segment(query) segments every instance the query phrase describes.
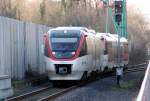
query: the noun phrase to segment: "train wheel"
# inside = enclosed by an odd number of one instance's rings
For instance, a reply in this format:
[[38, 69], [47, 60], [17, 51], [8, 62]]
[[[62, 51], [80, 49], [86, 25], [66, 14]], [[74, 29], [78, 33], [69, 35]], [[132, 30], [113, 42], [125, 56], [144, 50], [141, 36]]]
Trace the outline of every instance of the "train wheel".
[[53, 81], [53, 85], [54, 87], [58, 87], [62, 84], [58, 81]]

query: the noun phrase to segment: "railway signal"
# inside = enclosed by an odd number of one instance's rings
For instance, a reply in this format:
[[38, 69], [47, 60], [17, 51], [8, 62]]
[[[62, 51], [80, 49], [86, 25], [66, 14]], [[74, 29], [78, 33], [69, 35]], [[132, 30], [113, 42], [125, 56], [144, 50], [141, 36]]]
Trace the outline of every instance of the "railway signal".
[[[106, 13], [106, 33], [110, 32], [108, 31], [109, 27], [109, 20], [108, 16], [109, 16], [113, 19], [112, 20], [114, 27], [115, 31], [118, 35], [118, 45], [117, 54], [118, 52], [117, 56], [118, 55], [117, 59], [118, 58], [117, 60], [118, 66], [121, 66], [120, 62], [121, 60], [120, 55], [121, 57], [120, 50], [120, 38], [123, 37], [128, 38], [127, 25], [126, 9], [126, 0], [115, 0], [111, 3], [112, 0], [101, 0], [105, 5], [106, 8], [107, 6]], [[110, 3], [112, 4], [110, 7]], [[104, 3], [105, 2], [107, 3]]]
[[115, 13], [122, 13], [123, 11], [123, 1], [115, 1]]
[[118, 24], [119, 25], [122, 20], [123, 6], [123, 1], [117, 1], [113, 2], [115, 3], [115, 20]]
[[114, 27], [116, 33], [121, 37], [123, 37], [128, 38], [127, 25], [127, 19], [126, 4], [126, 0], [100, 0], [101, 7], [102, 6], [107, 7], [106, 12], [107, 10], [106, 15], [106, 33], [110, 32], [109, 31], [108, 28], [109, 30], [109, 24], [110, 26], [109, 21], [109, 17], [108, 17], [109, 15], [112, 19], [112, 20]]

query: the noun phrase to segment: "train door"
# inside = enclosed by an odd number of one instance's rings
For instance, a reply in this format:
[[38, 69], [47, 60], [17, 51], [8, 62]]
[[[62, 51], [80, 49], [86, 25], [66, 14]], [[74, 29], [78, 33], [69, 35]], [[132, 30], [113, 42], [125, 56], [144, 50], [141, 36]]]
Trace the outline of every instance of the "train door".
[[112, 69], [114, 64], [113, 61], [113, 48], [112, 43], [114, 42], [109, 42], [107, 43], [108, 53], [108, 68], [111, 69]]
[[102, 72], [105, 68], [106, 67], [108, 67], [108, 48], [106, 40], [104, 43], [103, 41], [104, 46], [103, 51], [103, 55], [101, 57], [101, 64], [102, 62], [101, 68]]
[[101, 41], [101, 38], [97, 37], [96, 36], [95, 43], [96, 47], [95, 45], [96, 53], [96, 68], [99, 72], [101, 69], [101, 63], [102, 65], [101, 61], [102, 63], [101, 58], [102, 60], [101, 56], [102, 58], [104, 48], [103, 41]]
[[91, 67], [91, 62], [90, 64], [91, 60], [91, 57], [89, 53], [88, 55], [88, 48], [87, 44], [88, 46], [87, 41], [89, 39], [85, 39], [85, 40], [80, 51], [79, 57], [81, 57], [80, 64], [81, 62], [82, 68], [84, 68], [85, 71], [89, 71]]
[[116, 41], [114, 41], [112, 45], [113, 47], [113, 67], [116, 67], [118, 62], [118, 42]]
[[96, 39], [95, 41], [96, 37], [94, 34], [92, 37], [92, 42], [91, 40], [92, 44], [92, 50], [93, 62], [93, 71], [96, 71]]
[[92, 72], [95, 67], [94, 68], [95, 64], [95, 47], [94, 43], [93, 36], [88, 36], [86, 40], [87, 42], [87, 53], [89, 57], [88, 59], [89, 63], [88, 62], [89, 66], [88, 65], [89, 68], [89, 72]]

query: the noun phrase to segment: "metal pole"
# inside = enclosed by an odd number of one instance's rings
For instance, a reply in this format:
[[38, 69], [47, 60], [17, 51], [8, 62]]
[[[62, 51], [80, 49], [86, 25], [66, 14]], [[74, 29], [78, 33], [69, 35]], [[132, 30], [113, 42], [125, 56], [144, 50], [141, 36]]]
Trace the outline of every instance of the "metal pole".
[[110, 1], [106, 0], [106, 22], [105, 26], [106, 24], [105, 28], [107, 29], [105, 29], [106, 33], [108, 33], [108, 29], [109, 17], [109, 2]]
[[127, 4], [126, 0], [124, 0], [124, 17], [125, 29], [125, 36], [128, 40], [128, 36], [127, 25], [127, 9], [126, 8]]
[[[118, 34], [118, 65], [120, 68], [120, 61], [121, 63], [120, 57], [121, 53], [120, 55], [120, 33], [121, 35], [120, 31], [121, 33], [120, 29], [117, 34]], [[118, 26], [120, 26], [119, 23]]]

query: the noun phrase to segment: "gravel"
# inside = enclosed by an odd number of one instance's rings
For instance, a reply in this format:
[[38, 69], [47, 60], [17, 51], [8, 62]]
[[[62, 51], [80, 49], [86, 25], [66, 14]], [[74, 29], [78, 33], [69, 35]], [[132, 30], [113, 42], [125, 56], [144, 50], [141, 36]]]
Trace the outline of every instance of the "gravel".
[[116, 84], [116, 78], [114, 77], [110, 77], [103, 79], [99, 79], [99, 80], [87, 85], [74, 90], [63, 95], [54, 100], [55, 101], [134, 101], [136, 98], [138, 94], [140, 87], [140, 85], [144, 76], [144, 72], [136, 72], [138, 73], [133, 73], [125, 74], [121, 82], [121, 88], [119, 88]]
[[40, 89], [44, 87], [51, 86], [52, 86], [52, 83], [48, 82], [46, 83], [42, 83], [44, 84], [34, 86], [30, 85], [19, 85], [19, 87], [14, 87], [13, 91], [14, 89], [14, 95], [12, 96], [18, 96], [22, 94], [27, 93]]

